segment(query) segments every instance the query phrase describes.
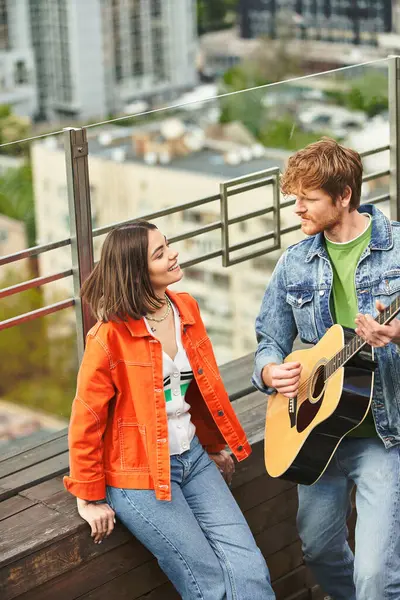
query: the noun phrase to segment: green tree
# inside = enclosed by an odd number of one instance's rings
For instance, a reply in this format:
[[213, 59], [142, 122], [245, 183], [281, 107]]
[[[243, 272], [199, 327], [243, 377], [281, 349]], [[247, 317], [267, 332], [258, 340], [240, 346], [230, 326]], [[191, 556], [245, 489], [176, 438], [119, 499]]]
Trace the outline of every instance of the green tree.
[[263, 39], [257, 49], [243, 62], [227, 70], [222, 79], [220, 92], [230, 94], [220, 100], [221, 111], [220, 122], [225, 123], [233, 121], [241, 121], [257, 138], [266, 127], [267, 111], [262, 102], [268, 90], [264, 86], [270, 83], [281, 80], [299, 72], [300, 67], [297, 60], [287, 54], [285, 45], [281, 41], [273, 42]]
[[197, 15], [198, 31], [200, 35], [210, 31], [220, 30], [232, 26], [236, 19], [238, 0], [197, 0]]
[[8, 169], [3, 176], [0, 177], [0, 213], [17, 220], [22, 221], [25, 225], [28, 245], [31, 246], [36, 243], [36, 233], [34, 203], [32, 172], [31, 165], [27, 162], [21, 167]]
[[282, 149], [293, 150], [295, 151], [321, 138], [324, 134], [323, 132], [313, 133], [303, 131], [297, 127], [296, 123], [291, 117], [286, 117], [271, 122], [270, 121], [260, 133], [259, 138], [263, 145], [267, 147], [273, 147]]
[[[7, 169], [3, 176], [0, 176], [0, 213], [24, 223], [28, 247], [33, 247], [36, 243], [36, 234], [35, 215], [32, 171], [30, 163], [26, 162], [22, 167]], [[37, 257], [32, 257], [29, 262], [32, 276], [38, 276], [38, 266]]]
[[14, 115], [10, 106], [8, 105], [0, 105], [0, 153], [4, 154], [17, 155], [26, 154], [27, 150], [26, 144], [14, 144], [3, 146], [2, 145], [29, 137], [31, 129], [31, 123], [29, 118], [21, 117]]
[[379, 71], [372, 71], [354, 80], [349, 86], [348, 91], [327, 91], [326, 95], [330, 98], [337, 104], [345, 107], [351, 110], [359, 110], [364, 111], [370, 118], [388, 109], [388, 83], [387, 76], [383, 73]]

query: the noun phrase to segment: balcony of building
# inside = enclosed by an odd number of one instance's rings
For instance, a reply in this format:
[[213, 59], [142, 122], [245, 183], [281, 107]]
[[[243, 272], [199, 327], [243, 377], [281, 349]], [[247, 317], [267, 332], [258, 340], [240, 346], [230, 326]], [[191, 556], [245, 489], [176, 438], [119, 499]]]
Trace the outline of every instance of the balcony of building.
[[[0, 593], [2, 600], [100, 600], [104, 598], [162, 600], [179, 598], [152, 556], [119, 524], [103, 546], [94, 545], [86, 523], [77, 515], [75, 499], [64, 490], [61, 477], [68, 472], [67, 428], [77, 369], [93, 319], [79, 299], [79, 289], [98, 257], [103, 236], [117, 225], [142, 217], [155, 222], [179, 249], [186, 276], [179, 286], [196, 296], [217, 355], [226, 388], [254, 448], [250, 458], [238, 466], [232, 489], [267, 560], [278, 600], [323, 598], [304, 565], [295, 523], [296, 489], [292, 483], [270, 478], [264, 469], [263, 448], [266, 400], [250, 383], [255, 346], [254, 321], [274, 265], [285, 248], [303, 237], [293, 213], [294, 199], [281, 197], [278, 178], [291, 151], [326, 134], [353, 147], [362, 154], [365, 168], [362, 202], [377, 204], [391, 219], [400, 219], [399, 168], [399, 57], [383, 60], [226, 95], [199, 102], [64, 131], [18, 142], [22, 156], [29, 160], [35, 203], [37, 245], [26, 242], [0, 258], [2, 273], [0, 341], [4, 371], [13, 380], [0, 401]], [[353, 80], [371, 77], [382, 82], [383, 106], [375, 116], [343, 110], [343, 98]], [[284, 150], [276, 148], [276, 133], [287, 136]], [[262, 126], [265, 131], [262, 145], [254, 132]], [[21, 179], [11, 193], [20, 193], [23, 183]], [[0, 241], [6, 237], [0, 226]]]

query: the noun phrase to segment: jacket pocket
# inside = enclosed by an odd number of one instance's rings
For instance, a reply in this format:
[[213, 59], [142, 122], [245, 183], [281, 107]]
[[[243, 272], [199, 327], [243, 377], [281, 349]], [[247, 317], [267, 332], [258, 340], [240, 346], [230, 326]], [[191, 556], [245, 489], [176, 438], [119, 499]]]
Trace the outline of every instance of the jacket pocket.
[[197, 350], [199, 354], [200, 358], [200, 363], [203, 363], [210, 371], [215, 379], [216, 380], [220, 380], [220, 374], [216, 362], [212, 345], [210, 338], [207, 336], [201, 339], [197, 345]]
[[124, 421], [118, 418], [118, 431], [120, 458], [121, 469], [124, 471], [149, 470], [148, 457], [146, 447], [146, 427], [134, 422]]
[[[373, 284], [372, 289], [372, 294], [375, 296], [383, 296], [382, 302], [387, 304], [394, 300], [397, 295], [400, 294], [400, 269], [393, 269], [395, 270], [388, 271], [383, 274], [380, 279]], [[393, 299], [389, 297], [393, 295]]]
[[286, 302], [291, 306], [296, 324], [299, 336], [303, 342], [315, 343], [318, 339], [315, 318], [314, 305], [313, 301], [314, 295], [314, 290], [292, 290], [287, 291]]

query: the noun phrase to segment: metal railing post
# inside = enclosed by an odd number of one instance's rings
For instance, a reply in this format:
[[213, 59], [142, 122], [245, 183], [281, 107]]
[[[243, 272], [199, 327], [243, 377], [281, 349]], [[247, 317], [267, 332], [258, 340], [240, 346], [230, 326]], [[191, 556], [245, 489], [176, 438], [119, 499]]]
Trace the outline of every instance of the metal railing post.
[[69, 210], [73, 278], [77, 337], [78, 359], [81, 360], [84, 350], [86, 334], [94, 323], [89, 307], [82, 303], [79, 295], [81, 286], [91, 271], [94, 265], [89, 176], [88, 167], [88, 152], [87, 133], [85, 128], [65, 128], [64, 132]]
[[400, 56], [389, 56], [389, 116], [390, 138], [390, 215], [393, 220], [400, 220], [400, 125], [399, 121], [400, 99]]

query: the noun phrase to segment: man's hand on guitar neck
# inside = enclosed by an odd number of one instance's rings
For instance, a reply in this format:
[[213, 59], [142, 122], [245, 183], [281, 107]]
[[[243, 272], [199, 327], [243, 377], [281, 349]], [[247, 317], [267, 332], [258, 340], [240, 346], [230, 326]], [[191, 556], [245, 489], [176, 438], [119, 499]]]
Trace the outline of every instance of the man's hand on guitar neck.
[[[371, 347], [382, 347], [392, 342], [400, 345], [400, 320], [395, 318], [387, 325], [381, 325], [370, 315], [358, 314], [355, 319], [356, 326], [355, 333], [365, 340]], [[379, 312], [382, 312], [386, 307], [378, 301], [376, 303], [376, 307]]]
[[275, 388], [277, 392], [289, 398], [293, 398], [297, 395], [302, 367], [299, 362], [289, 362], [278, 365], [274, 363], [270, 363], [263, 368], [262, 374], [262, 378], [266, 386]]

